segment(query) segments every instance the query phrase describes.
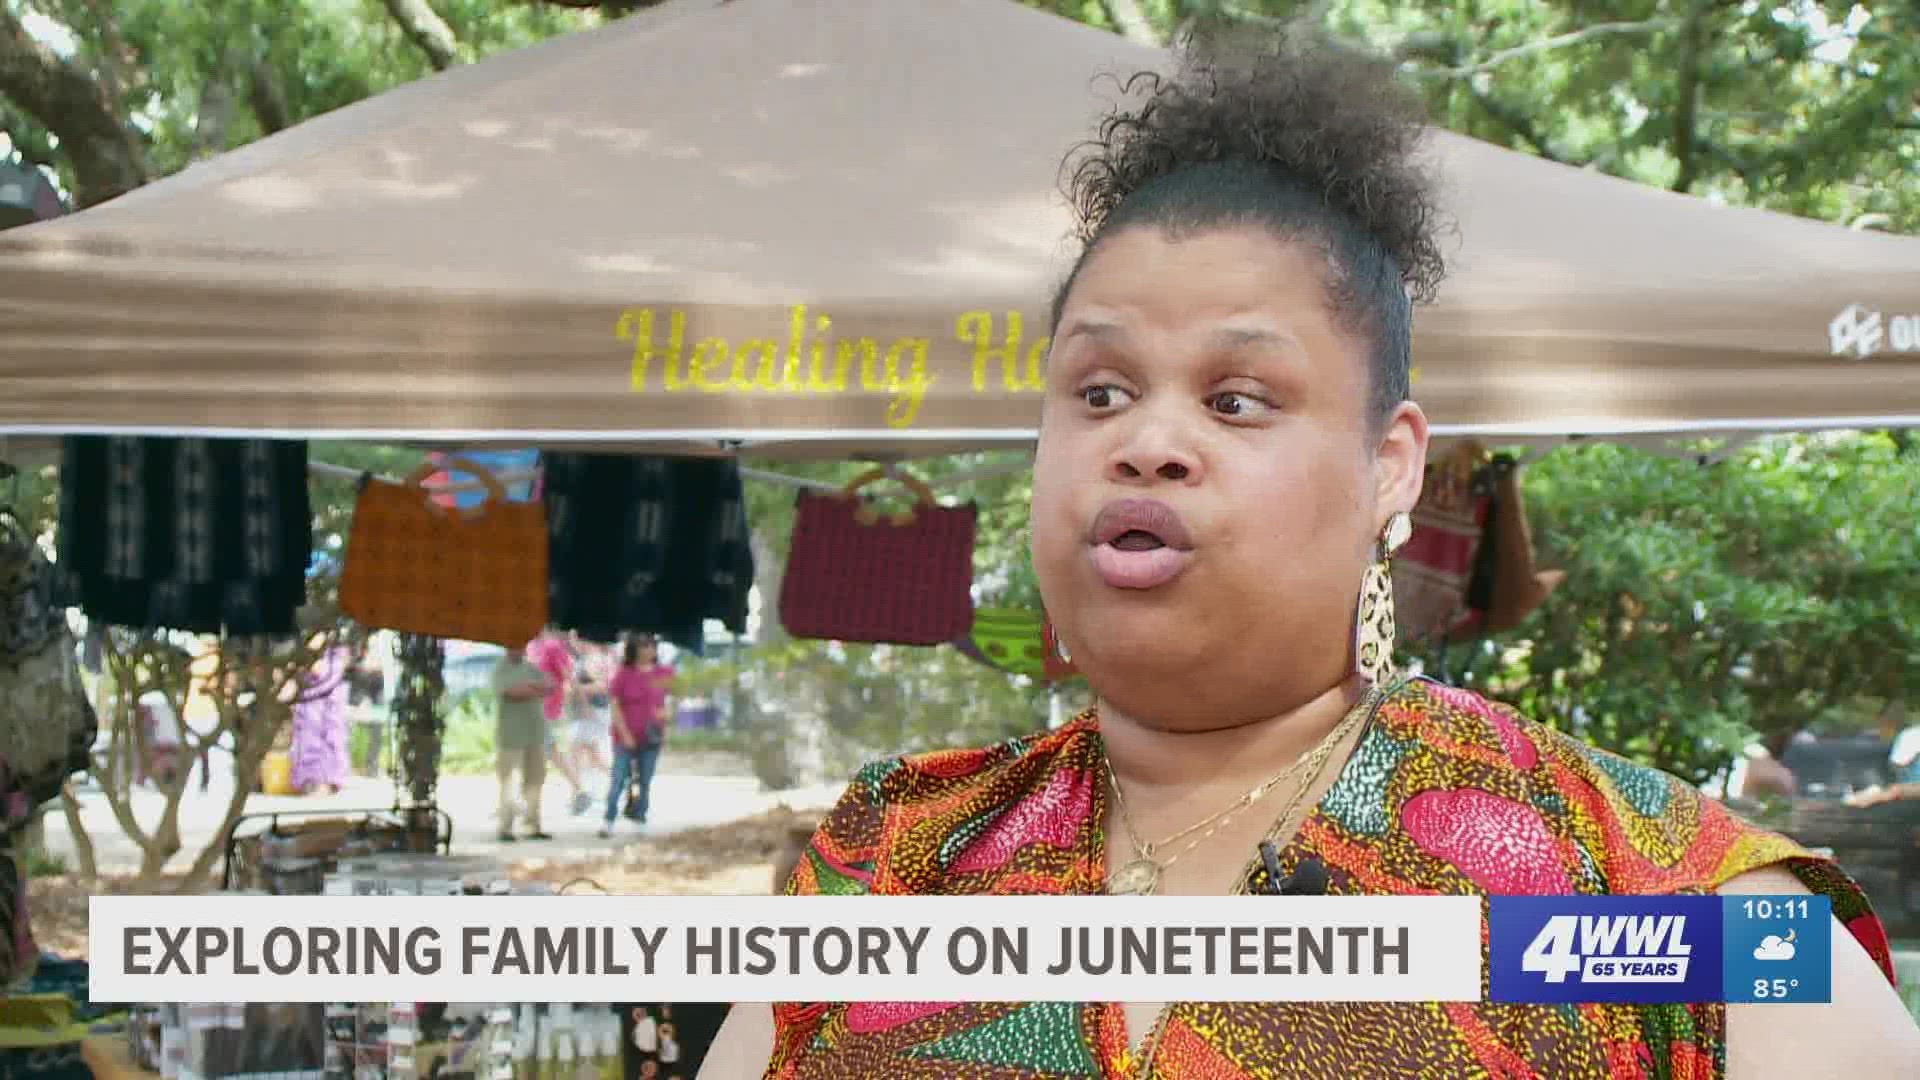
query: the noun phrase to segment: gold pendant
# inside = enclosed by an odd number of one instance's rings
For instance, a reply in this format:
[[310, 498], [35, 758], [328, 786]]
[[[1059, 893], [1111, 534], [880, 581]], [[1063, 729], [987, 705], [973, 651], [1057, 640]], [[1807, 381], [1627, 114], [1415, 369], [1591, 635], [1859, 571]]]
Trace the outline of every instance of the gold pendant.
[[1138, 857], [1123, 866], [1109, 878], [1108, 890], [1111, 895], [1143, 896], [1152, 894], [1156, 891], [1162, 871], [1161, 865], [1146, 857]]

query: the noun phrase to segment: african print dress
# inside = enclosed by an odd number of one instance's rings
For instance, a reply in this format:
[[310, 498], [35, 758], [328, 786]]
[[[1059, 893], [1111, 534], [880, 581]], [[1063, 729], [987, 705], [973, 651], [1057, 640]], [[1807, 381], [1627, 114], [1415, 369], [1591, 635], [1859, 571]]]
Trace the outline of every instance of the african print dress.
[[[1281, 856], [1283, 874], [1310, 858], [1322, 861], [1334, 895], [1706, 894], [1744, 872], [1779, 863], [1833, 902], [1833, 910], [1892, 979], [1887, 939], [1859, 889], [1832, 866], [1784, 837], [1754, 829], [1677, 779], [1589, 747], [1470, 693], [1413, 680], [1386, 697], [1339, 776]], [[1330, 1078], [1511, 1078], [1718, 1077], [1725, 1072], [1725, 1007], [1719, 1004], [1538, 1006], [1482, 1003], [1185, 1003], [1173, 1005], [1151, 1064], [1132, 1059], [1124, 1015], [1118, 1003], [779, 1003], [770, 1080], [964, 1080]], [[877, 763], [864, 769], [816, 834], [787, 888], [793, 894], [1099, 894], [1104, 892], [1106, 796], [1097, 718], [1089, 713], [1064, 728], [979, 750], [942, 751]], [[1253, 892], [1264, 891], [1266, 871], [1254, 869]]]

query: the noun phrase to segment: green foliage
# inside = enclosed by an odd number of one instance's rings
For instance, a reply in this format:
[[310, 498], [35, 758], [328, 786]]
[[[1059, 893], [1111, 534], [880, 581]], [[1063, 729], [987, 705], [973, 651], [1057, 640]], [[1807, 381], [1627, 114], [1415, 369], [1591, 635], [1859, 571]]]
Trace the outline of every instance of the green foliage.
[[466, 695], [450, 707], [442, 745], [441, 772], [445, 774], [492, 775], [495, 768], [495, 736], [497, 701], [492, 691], [482, 689]]
[[[41, 14], [73, 33], [75, 65], [98, 75], [108, 105], [144, 137], [148, 172], [156, 178], [177, 171], [197, 159], [251, 142], [277, 128], [294, 124], [432, 73], [430, 65], [377, 0], [120, 0], [110, 4], [88, 0], [18, 0], [8, 5]], [[460, 39], [464, 59], [478, 59], [596, 22], [595, 14], [543, 3], [484, 0], [432, 0], [433, 7]], [[0, 108], [0, 121], [34, 160], [56, 167], [67, 190], [77, 188], [71, 162], [47, 137], [48, 120]]]
[[743, 734], [726, 730], [675, 730], [669, 733], [667, 744], [671, 752], [743, 754], [750, 753], [750, 745]]
[[[1839, 0], [1813, 0], [1795, 6], [1620, 0], [1414, 0], [1133, 0], [1164, 40], [1199, 19], [1272, 26], [1287, 18], [1319, 16], [1333, 30], [1396, 56], [1424, 89], [1436, 121], [1453, 131], [1636, 180], [1725, 200], [1841, 222], [1876, 213], [1890, 231], [1920, 232], [1920, 7], [1910, 3], [1859, 6]], [[1104, 0], [1026, 0], [1031, 5], [1112, 30], [1119, 4]]]
[[55, 528], [58, 512], [58, 469], [54, 465], [39, 468], [19, 467], [11, 477], [0, 481], [0, 507], [16, 517], [29, 533], [36, 536], [50, 535]]
[[1472, 680], [1538, 717], [1599, 744], [1696, 780], [1710, 776], [1755, 736], [1776, 746], [1802, 729], [1852, 730], [1872, 723], [1885, 701], [1920, 697], [1920, 534], [1913, 525], [1914, 492], [1920, 491], [1920, 457], [1884, 434], [1847, 434], [1770, 439], [1706, 465], [1605, 444], [1559, 449], [1528, 468], [1527, 505], [1544, 563], [1568, 570], [1568, 581]]
[[30, 879], [37, 879], [63, 876], [69, 873], [70, 868], [65, 857], [59, 854], [36, 849], [26, 853], [22, 861], [25, 875]]

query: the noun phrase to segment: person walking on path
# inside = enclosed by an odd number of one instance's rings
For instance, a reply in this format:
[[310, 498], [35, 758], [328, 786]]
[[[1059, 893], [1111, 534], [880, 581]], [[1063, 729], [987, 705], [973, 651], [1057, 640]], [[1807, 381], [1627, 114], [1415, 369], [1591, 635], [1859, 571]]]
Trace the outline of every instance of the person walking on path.
[[576, 816], [584, 815], [592, 809], [592, 797], [588, 794], [596, 777], [611, 774], [609, 754], [612, 707], [609, 689], [615, 658], [613, 649], [582, 641], [577, 659], [575, 680], [569, 692], [568, 719], [564, 736], [564, 759], [578, 780], [578, 790], [571, 807]]
[[568, 704], [573, 695], [577, 652], [568, 634], [550, 629], [527, 646], [527, 657], [547, 676], [547, 689], [543, 702], [544, 717], [548, 725], [547, 748], [548, 761], [562, 776], [570, 791], [572, 808], [575, 813], [584, 813], [591, 805], [591, 797], [584, 787], [580, 773], [573, 760]]
[[611, 732], [614, 748], [614, 758], [601, 837], [610, 837], [623, 796], [631, 784], [636, 793], [627, 817], [638, 824], [645, 825], [649, 807], [650, 788], [665, 737], [670, 689], [675, 670], [659, 662], [656, 640], [643, 634], [627, 640], [622, 666], [614, 675], [608, 690], [615, 706]]
[[320, 658], [314, 669], [302, 678], [293, 709], [291, 756], [291, 781], [294, 788], [304, 794], [337, 794], [351, 771], [348, 741], [349, 651], [335, 646]]
[[[524, 649], [510, 649], [492, 673], [491, 685], [497, 696], [496, 744], [496, 773], [499, 786], [497, 815], [500, 842], [514, 841], [513, 826], [517, 817], [524, 819], [529, 839], [551, 839], [541, 826], [541, 800], [546, 775], [547, 725], [542, 703], [549, 690], [549, 679], [539, 667], [527, 661]], [[516, 805], [512, 785], [516, 771], [522, 786], [522, 801]]]

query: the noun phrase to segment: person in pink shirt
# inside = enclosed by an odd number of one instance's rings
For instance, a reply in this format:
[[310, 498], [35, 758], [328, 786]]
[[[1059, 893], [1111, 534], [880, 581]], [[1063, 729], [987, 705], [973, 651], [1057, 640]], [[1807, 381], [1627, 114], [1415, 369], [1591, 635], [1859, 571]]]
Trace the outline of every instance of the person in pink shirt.
[[563, 717], [567, 689], [571, 682], [574, 666], [574, 656], [566, 637], [562, 632], [550, 631], [542, 634], [527, 646], [526, 658], [542, 670], [548, 678], [548, 688], [544, 700], [544, 712], [549, 725], [556, 722]]
[[544, 714], [548, 723], [547, 760], [561, 775], [570, 788], [572, 809], [576, 815], [586, 813], [591, 806], [591, 796], [587, 793], [572, 751], [570, 735], [564, 723], [576, 665], [575, 649], [567, 634], [549, 630], [527, 647], [527, 659], [541, 669], [548, 679], [548, 688], [544, 701]]
[[627, 640], [622, 665], [614, 675], [608, 689], [614, 705], [611, 727], [614, 759], [601, 837], [610, 837], [624, 795], [631, 783], [637, 793], [627, 817], [641, 826], [646, 823], [651, 783], [665, 738], [674, 669], [659, 662], [657, 642], [651, 635], [635, 635]]

